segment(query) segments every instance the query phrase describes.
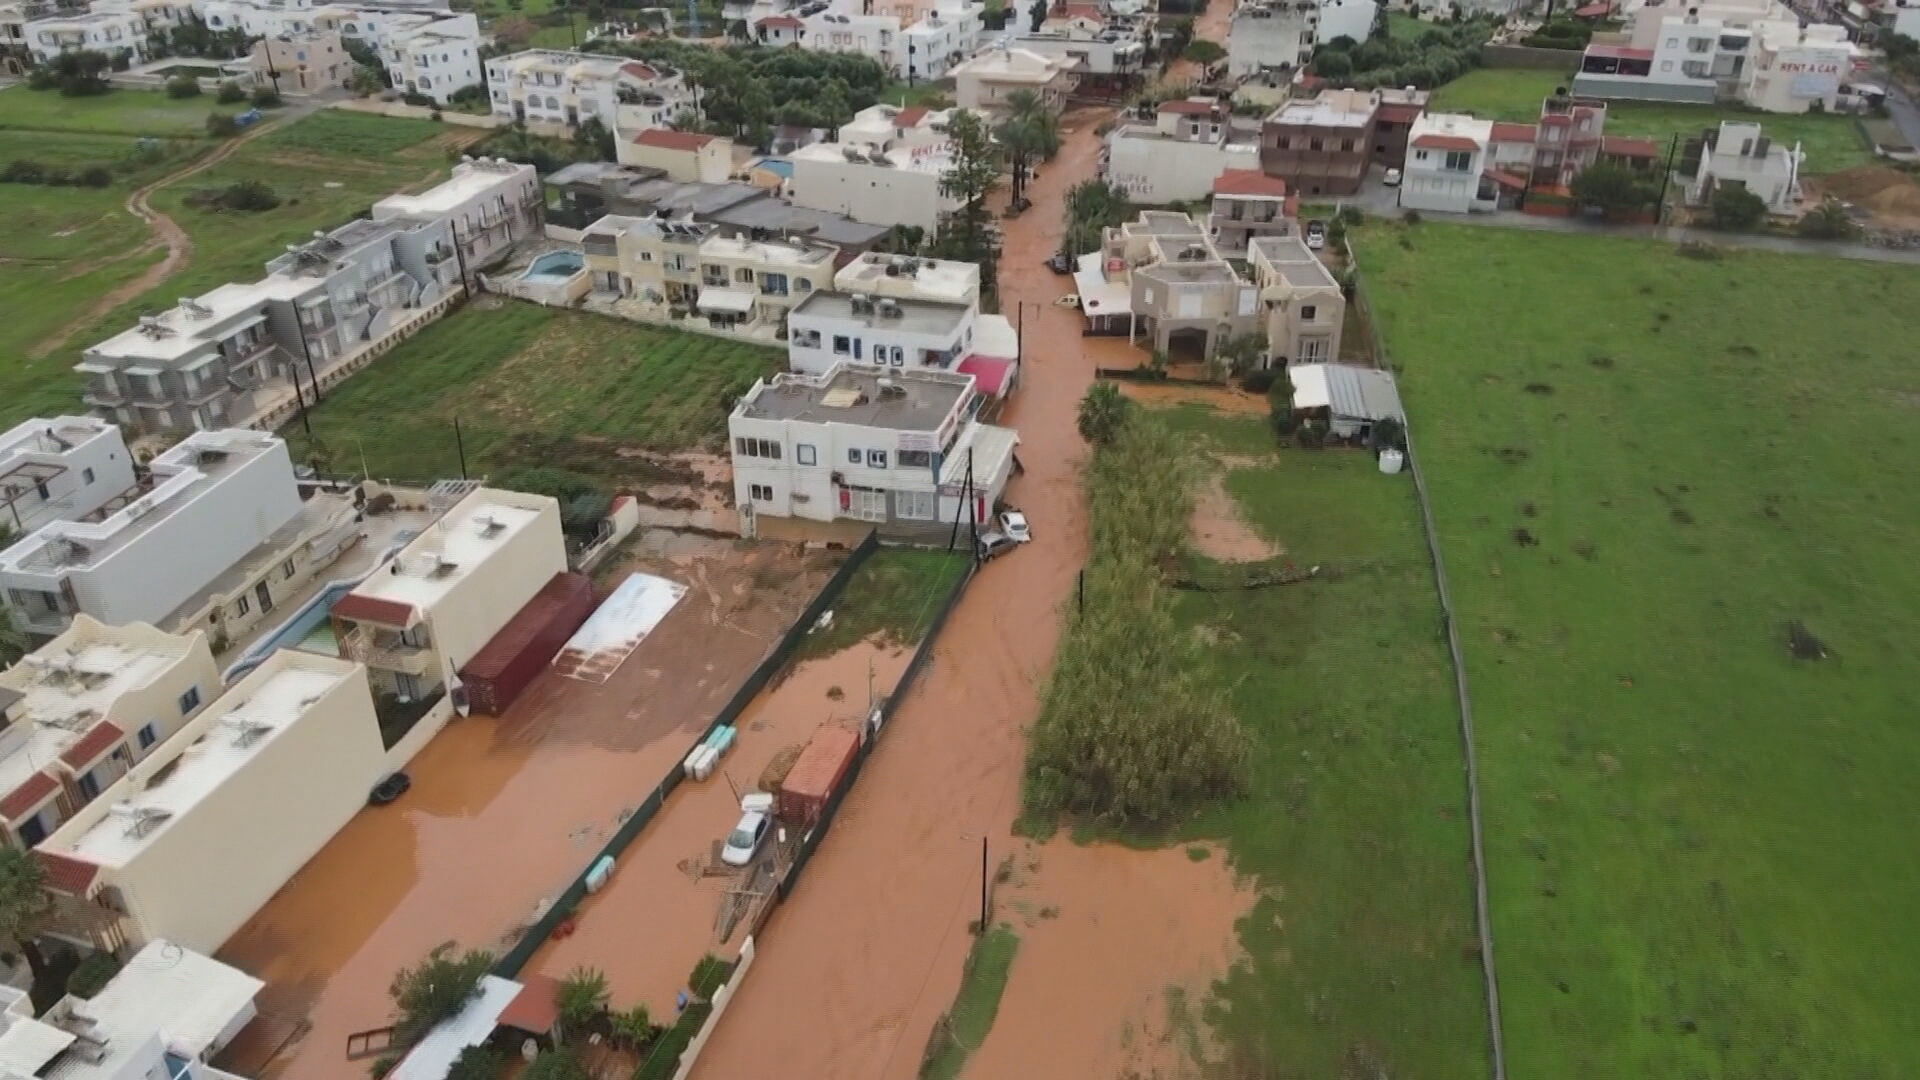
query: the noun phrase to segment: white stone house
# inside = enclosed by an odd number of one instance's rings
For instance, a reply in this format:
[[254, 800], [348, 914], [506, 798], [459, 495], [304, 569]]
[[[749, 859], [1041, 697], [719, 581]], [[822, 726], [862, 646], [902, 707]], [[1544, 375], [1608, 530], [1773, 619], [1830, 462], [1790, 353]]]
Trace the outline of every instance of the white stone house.
[[485, 80], [480, 54], [483, 41], [476, 17], [469, 12], [438, 19], [390, 34], [380, 49], [380, 55], [395, 88], [428, 97], [445, 105], [455, 93], [470, 87], [484, 88]]
[[1415, 120], [1410, 131], [1407, 156], [1398, 204], [1410, 210], [1457, 213], [1491, 209], [1497, 205], [1497, 190], [1485, 174], [1489, 165], [1493, 123], [1463, 114], [1427, 112]]
[[1787, 215], [1795, 212], [1801, 197], [1800, 173], [1805, 156], [1798, 142], [1791, 148], [1772, 142], [1757, 123], [1725, 121], [1702, 148], [1698, 169], [1688, 181], [1686, 193], [1689, 204], [1708, 205], [1715, 191], [1724, 187], [1742, 187], [1763, 199], [1770, 214]]
[[73, 520], [89, 516], [135, 485], [133, 461], [118, 427], [96, 417], [62, 416], [27, 420], [0, 434], [0, 527], [22, 535], [52, 520]]

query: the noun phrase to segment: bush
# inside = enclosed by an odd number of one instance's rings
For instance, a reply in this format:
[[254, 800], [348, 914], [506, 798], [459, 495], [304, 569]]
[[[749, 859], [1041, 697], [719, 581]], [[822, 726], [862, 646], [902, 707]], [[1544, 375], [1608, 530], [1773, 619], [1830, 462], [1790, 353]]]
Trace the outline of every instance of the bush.
[[74, 176], [74, 183], [79, 186], [95, 188], [103, 188], [111, 185], [113, 179], [111, 171], [103, 165], [86, 166]]
[[1226, 51], [1220, 44], [1204, 39], [1194, 39], [1187, 44], [1181, 53], [1184, 59], [1203, 65], [1210, 65], [1218, 62], [1226, 56]]
[[1250, 393], [1266, 394], [1276, 381], [1276, 372], [1270, 368], [1257, 368], [1247, 372], [1241, 376], [1240, 382], [1242, 389]]
[[1714, 190], [1709, 207], [1709, 223], [1712, 228], [1723, 231], [1746, 231], [1758, 226], [1768, 213], [1764, 199], [1744, 187], [1721, 185]]
[[490, 970], [494, 957], [484, 950], [473, 950], [457, 955], [450, 943], [435, 947], [416, 967], [400, 969], [388, 989], [400, 1014], [395, 1026], [395, 1039], [404, 1043], [415, 1041], [440, 1022], [457, 1014], [478, 991], [480, 978]]
[[283, 104], [283, 100], [278, 91], [268, 85], [255, 89], [251, 96], [251, 103], [257, 108], [277, 108]]
[[209, 115], [205, 123], [205, 127], [208, 135], [215, 138], [225, 138], [233, 136], [239, 132], [239, 125], [232, 115], [217, 112]]
[[1827, 240], [1843, 240], [1856, 236], [1860, 230], [1843, 205], [1830, 197], [1801, 219], [1796, 228], [1799, 235], [1810, 239]]
[[247, 100], [247, 94], [236, 82], [229, 80], [221, 83], [220, 87], [215, 96], [216, 103], [224, 104], [236, 104]]
[[166, 84], [166, 92], [169, 98], [184, 99], [200, 96], [202, 91], [197, 78], [189, 75], [181, 75], [170, 78]]
[[419, 107], [431, 108], [437, 104], [433, 98], [427, 95], [416, 92], [406, 92], [401, 95], [401, 100], [406, 104]]
[[687, 1007], [672, 1027], [668, 1029], [654, 1045], [632, 1075], [632, 1080], [667, 1080], [675, 1074], [685, 1049], [712, 1011], [712, 1006], [704, 1002], [695, 1002]]
[[505, 1056], [499, 1051], [485, 1044], [467, 1046], [448, 1070], [445, 1080], [498, 1080], [506, 1062]]
[[222, 208], [235, 211], [258, 212], [274, 209], [282, 202], [275, 192], [264, 182], [256, 180], [240, 180], [221, 190], [218, 202]]
[[1402, 218], [1403, 223], [1409, 226], [1414, 226], [1419, 225], [1422, 219], [1420, 214], [1417, 210], [1409, 209], [1403, 213]]
[[8, 163], [0, 172], [0, 182], [30, 184], [40, 184], [45, 182], [46, 167], [39, 162], [22, 159], [17, 159]]
[[69, 973], [66, 984], [67, 993], [82, 999], [90, 999], [100, 992], [120, 969], [121, 963], [109, 952], [101, 951], [89, 954]]
[[689, 976], [688, 987], [694, 997], [703, 1000], [710, 1000], [715, 992], [726, 983], [733, 970], [733, 964], [709, 952], [696, 963]]

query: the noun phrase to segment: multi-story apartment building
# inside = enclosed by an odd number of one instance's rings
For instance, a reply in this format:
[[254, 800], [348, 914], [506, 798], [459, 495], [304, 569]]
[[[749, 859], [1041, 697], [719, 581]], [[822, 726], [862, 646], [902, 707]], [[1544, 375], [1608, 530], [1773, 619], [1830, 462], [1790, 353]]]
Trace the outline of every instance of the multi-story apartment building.
[[980, 293], [980, 267], [975, 263], [868, 252], [853, 259], [835, 273], [832, 286], [842, 293], [862, 293], [872, 297], [911, 298], [978, 305]]
[[1227, 37], [1227, 75], [1235, 80], [1264, 74], [1286, 78], [1309, 63], [1317, 37], [1320, 16], [1318, 0], [1250, 0], [1234, 8]]
[[440, 18], [410, 16], [420, 24], [394, 29], [379, 47], [379, 54], [394, 87], [408, 93], [421, 94], [445, 105], [455, 93], [470, 87], [484, 87], [485, 81], [481, 58], [482, 37], [475, 14], [463, 13]]
[[221, 691], [220, 674], [204, 634], [172, 635], [142, 623], [111, 626], [79, 614], [69, 629], [0, 674], [0, 844], [32, 848], [161, 744]]
[[839, 214], [870, 224], [913, 226], [933, 233], [945, 217], [960, 208], [959, 200], [943, 191], [941, 185], [952, 163], [947, 127], [952, 112], [880, 105], [863, 111], [841, 129], [839, 142], [822, 142], [799, 148], [788, 157], [793, 173], [787, 184], [788, 197], [797, 205]]
[[1166, 204], [1206, 198], [1221, 175], [1231, 170], [1259, 170], [1261, 154], [1258, 125], [1237, 127], [1229, 109], [1217, 99], [1200, 97], [1165, 101], [1158, 106], [1153, 123], [1122, 123], [1109, 134], [1107, 142], [1106, 177], [1138, 204]]
[[795, 308], [788, 319], [788, 368], [802, 374], [821, 375], [843, 363], [893, 370], [951, 370], [971, 353], [977, 312], [973, 304], [816, 291]]
[[[1153, 13], [1121, 14], [1111, 9], [1096, 9], [1081, 5], [1071, 5], [1072, 15], [1056, 14], [1046, 18], [1037, 30], [1019, 33], [1012, 40], [1012, 46], [1071, 64], [1080, 85], [1098, 85], [1115, 91], [1137, 82], [1143, 76], [1156, 40], [1157, 18]], [[1017, 19], [1020, 31], [1027, 31], [1027, 23]]]
[[149, 37], [146, 22], [139, 14], [129, 11], [91, 11], [51, 14], [26, 21], [22, 27], [27, 46], [35, 62], [45, 64], [64, 52], [91, 51], [143, 61], [149, 57]]
[[133, 461], [118, 427], [94, 417], [62, 416], [27, 420], [0, 434], [0, 533], [24, 534], [50, 521], [81, 519], [95, 512], [135, 486]]
[[389, 769], [365, 669], [358, 663], [291, 649], [278, 650], [37, 846], [49, 889], [59, 900], [52, 932], [100, 947], [139, 947], [163, 938], [203, 953], [217, 949], [364, 805], [369, 791]]
[[1261, 129], [1261, 167], [1265, 173], [1285, 179], [1293, 190], [1304, 195], [1351, 194], [1358, 192], [1367, 172], [1374, 143], [1374, 126], [1381, 99], [1378, 91], [1345, 89], [1322, 91], [1316, 98], [1287, 102], [1266, 117]]
[[1372, 161], [1384, 168], [1403, 168], [1412, 125], [1425, 111], [1431, 92], [1410, 86], [1403, 88], [1381, 88], [1375, 91], [1379, 99], [1371, 135]]
[[741, 182], [708, 183], [672, 181], [659, 169], [625, 166], [604, 162], [579, 162], [549, 175], [543, 182], [547, 194], [545, 216], [549, 237], [577, 240], [566, 232], [586, 228], [606, 216], [655, 217], [713, 224], [720, 235], [751, 236], [801, 235], [839, 248], [843, 253], [867, 251], [887, 235], [888, 227], [857, 222], [842, 215], [793, 205], [765, 189]]
[[241, 634], [359, 538], [353, 506], [345, 497], [320, 494], [301, 499], [285, 443], [270, 434], [246, 430], [198, 431], [154, 459], [139, 491], [110, 514], [93, 521], [52, 521], [0, 552], [0, 597], [18, 625], [38, 637], [60, 634], [82, 612], [108, 624], [147, 622], [171, 631], [206, 628], [217, 637]]
[[1075, 276], [1091, 332], [1104, 334], [1125, 331], [1131, 341], [1144, 337], [1149, 348], [1186, 360], [1197, 360], [1212, 354], [1229, 338], [1255, 329], [1258, 321], [1257, 292], [1213, 246], [1204, 228], [1182, 213], [1147, 210], [1135, 220], [1105, 231], [1101, 251], [1083, 256]]
[[1459, 213], [1492, 209], [1497, 205], [1498, 195], [1494, 179], [1486, 174], [1491, 163], [1492, 122], [1463, 114], [1428, 112], [1415, 122], [1409, 138], [1409, 155], [1399, 191], [1399, 205], [1414, 210]]
[[1706, 103], [1732, 99], [1764, 111], [1798, 113], [1815, 108], [1836, 109], [1840, 82], [1850, 71], [1854, 49], [1843, 26], [1828, 24], [1804, 25], [1791, 9], [1771, 0], [1721, 0], [1678, 9], [1646, 5], [1631, 13], [1627, 30], [1587, 46], [1573, 81], [1574, 92], [1594, 97]]
[[[637, 132], [647, 127], [663, 126], [684, 110], [694, 108], [694, 97], [678, 71], [617, 56], [542, 49], [533, 49], [485, 61], [486, 81], [494, 115], [517, 121], [542, 122], [572, 127], [589, 118], [598, 119], [610, 129]], [[621, 105], [636, 107], [621, 116]]]
[[794, 517], [818, 521], [853, 520], [928, 526], [957, 519], [987, 523], [1011, 473], [1018, 435], [1010, 429], [981, 424], [974, 418], [983, 400], [972, 375], [934, 370], [879, 371], [842, 362], [821, 375], [782, 374], [757, 382], [730, 415], [729, 430], [737, 503], [747, 530], [757, 516]]
[[814, 292], [830, 287], [837, 251], [829, 246], [791, 239], [755, 239], [726, 235], [716, 225], [609, 216], [584, 231], [581, 245], [593, 280], [590, 302], [610, 306], [614, 313], [656, 322], [676, 317], [700, 317], [711, 329], [767, 337], [786, 325], [787, 313]]
[[1007, 99], [1015, 92], [1025, 90], [1036, 94], [1047, 107], [1057, 110], [1063, 108], [1077, 81], [1074, 61], [1062, 57], [1048, 56], [1025, 49], [1005, 46], [986, 50], [954, 67], [949, 74], [955, 81], [955, 100], [960, 107], [995, 114], [1004, 111]]
[[1258, 237], [1251, 242], [1249, 259], [1261, 306], [1261, 328], [1267, 339], [1265, 354], [1268, 365], [1331, 362], [1339, 357], [1346, 305], [1345, 296], [1336, 279], [1297, 235]]
[[1253, 240], [1263, 237], [1283, 237], [1296, 235], [1298, 198], [1290, 192], [1284, 180], [1266, 175], [1254, 168], [1224, 171], [1213, 185], [1207, 228], [1217, 250], [1230, 257], [1245, 257]]
[[26, 25], [29, 19], [30, 4], [18, 2], [0, 3], [0, 74], [22, 75], [34, 61], [33, 53], [28, 44]]
[[983, 29], [979, 8], [963, 4], [949, 4], [924, 12], [873, 11], [870, 5], [840, 0], [821, 10], [806, 9], [801, 13], [776, 13], [758, 19], [752, 24], [758, 40], [771, 45], [794, 45], [814, 51], [855, 53], [873, 58], [899, 79], [934, 80], [946, 77], [954, 65], [967, 58], [977, 46]]
[[517, 241], [538, 230], [542, 195], [536, 171], [532, 165], [482, 157], [460, 161], [447, 180], [422, 193], [390, 195], [374, 202], [371, 213], [373, 221], [447, 222], [467, 273], [503, 259]]
[[351, 78], [354, 63], [336, 30], [316, 30], [264, 36], [254, 41], [249, 60], [256, 83], [274, 86], [282, 93], [312, 93], [345, 86]]
[[366, 664], [380, 722], [379, 733], [392, 767], [408, 759], [443, 726], [455, 706], [448, 693], [457, 673], [551, 578], [567, 569], [558, 505], [554, 498], [465, 485], [469, 488], [441, 517], [334, 605], [330, 614], [342, 656]]

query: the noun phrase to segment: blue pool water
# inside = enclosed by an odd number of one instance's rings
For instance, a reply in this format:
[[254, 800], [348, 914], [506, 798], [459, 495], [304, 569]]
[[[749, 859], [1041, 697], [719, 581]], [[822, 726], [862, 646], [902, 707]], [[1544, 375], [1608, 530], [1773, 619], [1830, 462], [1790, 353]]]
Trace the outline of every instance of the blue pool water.
[[579, 252], [557, 251], [538, 256], [520, 276], [525, 281], [558, 283], [581, 271], [584, 266], [583, 256]]

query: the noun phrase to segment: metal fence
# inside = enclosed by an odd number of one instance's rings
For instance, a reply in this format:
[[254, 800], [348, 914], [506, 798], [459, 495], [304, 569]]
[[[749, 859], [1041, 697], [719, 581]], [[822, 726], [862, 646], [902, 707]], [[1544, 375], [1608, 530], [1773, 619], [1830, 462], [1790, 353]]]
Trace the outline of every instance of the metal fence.
[[[586, 895], [586, 873], [604, 857], [618, 858], [659, 811], [667, 798], [685, 777], [683, 753], [631, 816], [625, 819], [603, 847], [591, 857], [556, 900], [550, 910], [525, 931], [517, 942], [495, 963], [492, 974], [514, 979], [560, 924], [570, 918]], [[785, 664], [814, 623], [839, 596], [858, 569], [879, 547], [878, 535], [870, 531], [753, 671], [740, 683], [733, 695], [688, 747], [688, 754], [708, 739], [716, 728], [732, 723]]]
[[[1462, 646], [1428, 488], [1414, 436], [1414, 426], [1410, 410], [1404, 430], [1409, 463], [1435, 579], [1441, 614], [1454, 674], [1467, 783], [1471, 854], [1480, 958], [1489, 1023], [1489, 1048], [1494, 1080], [1505, 1080], [1506, 1074], [1494, 935], [1490, 913], [1472, 704]], [[1369, 300], [1365, 278], [1347, 243], [1347, 258], [1354, 275], [1354, 297], [1362, 314], [1376, 362], [1399, 378], [1403, 372], [1389, 355], [1377, 315]]]

